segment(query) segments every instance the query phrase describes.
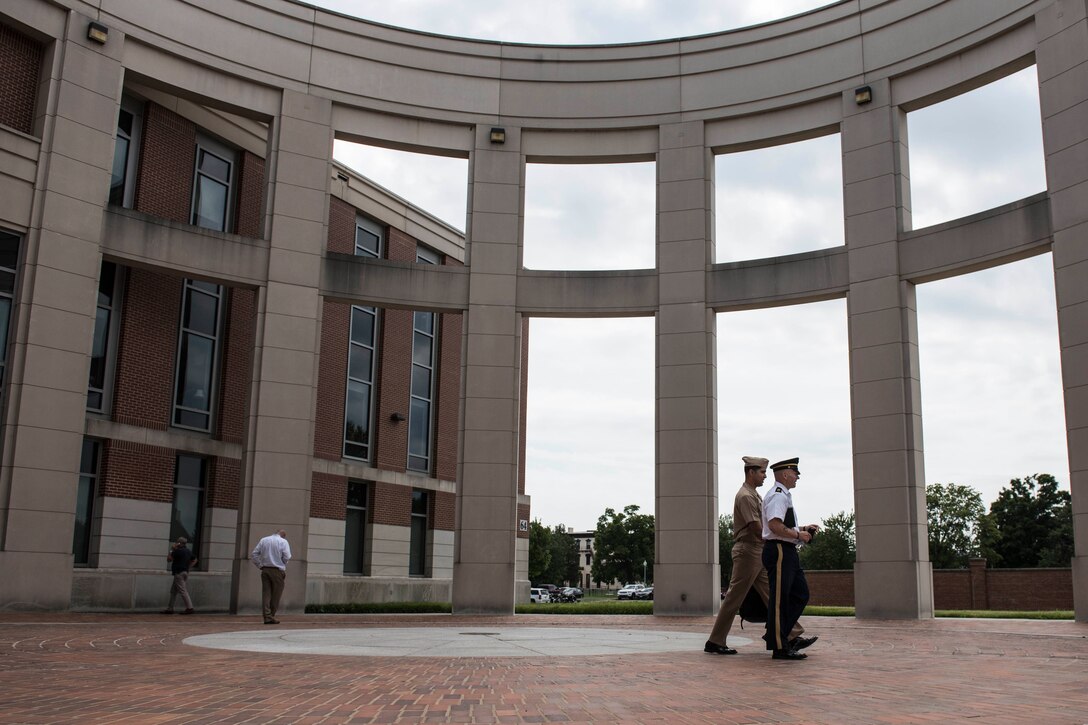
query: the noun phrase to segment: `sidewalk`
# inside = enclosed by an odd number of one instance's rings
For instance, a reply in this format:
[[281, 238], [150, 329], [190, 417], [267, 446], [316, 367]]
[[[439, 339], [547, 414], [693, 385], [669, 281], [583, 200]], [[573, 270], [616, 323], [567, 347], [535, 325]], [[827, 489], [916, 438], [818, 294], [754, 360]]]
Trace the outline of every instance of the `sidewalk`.
[[[475, 617], [440, 615], [287, 615], [277, 627], [262, 626], [259, 617], [0, 613], [0, 723], [573, 723], [933, 723], [979, 719], [988, 723], [1088, 723], [1088, 624], [1017, 620], [941, 620], [898, 622], [806, 617], [806, 632], [821, 636], [804, 662], [773, 661], [760, 646], [759, 629], [738, 630], [729, 643], [741, 650], [737, 656], [709, 656], [700, 650], [713, 619], [636, 616], [551, 616]], [[215, 647], [256, 642], [260, 652], [185, 644], [191, 636]], [[372, 645], [392, 647], [382, 656], [359, 654]], [[336, 655], [318, 654], [323, 646], [335, 649]], [[502, 648], [517, 647], [517, 657]]]

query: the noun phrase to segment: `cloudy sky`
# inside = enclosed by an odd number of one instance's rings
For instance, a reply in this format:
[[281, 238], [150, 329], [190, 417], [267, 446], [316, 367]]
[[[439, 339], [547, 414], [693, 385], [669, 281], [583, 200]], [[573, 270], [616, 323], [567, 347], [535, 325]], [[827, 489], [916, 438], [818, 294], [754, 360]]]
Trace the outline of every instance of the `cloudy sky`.
[[[920, 285], [918, 297], [926, 481], [972, 485], [989, 505], [1009, 479], [1047, 471], [1068, 486], [1052, 264], [1049, 254], [968, 276]], [[605, 508], [635, 504], [652, 513], [654, 485], [654, 327], [652, 318], [599, 320], [533, 319], [530, 333], [527, 491], [532, 497], [534, 517], [547, 524], [591, 529]], [[802, 519], [816, 521], [853, 507], [845, 299], [814, 304], [722, 314], [718, 318], [719, 490], [722, 512], [730, 513], [742, 454], [801, 458], [803, 474], [795, 497]], [[1029, 196], [1045, 189], [1035, 72], [1032, 67], [981, 89], [909, 115], [911, 185], [915, 229]], [[397, 2], [326, 0], [317, 4], [379, 22], [431, 32], [494, 40], [564, 44], [631, 42], [701, 34], [769, 21], [824, 5], [810, 0], [620, 0], [592, 3], [552, 0], [526, 13], [523, 5], [487, 6], [472, 0], [401, 0]], [[843, 244], [839, 137], [835, 135], [783, 147], [721, 156], [716, 160], [716, 258], [723, 262], [792, 253]], [[525, 262], [529, 268], [573, 269], [643, 268], [654, 266], [654, 167], [645, 163], [596, 166], [531, 165], [527, 168]], [[336, 158], [463, 230], [467, 162], [337, 143]]]

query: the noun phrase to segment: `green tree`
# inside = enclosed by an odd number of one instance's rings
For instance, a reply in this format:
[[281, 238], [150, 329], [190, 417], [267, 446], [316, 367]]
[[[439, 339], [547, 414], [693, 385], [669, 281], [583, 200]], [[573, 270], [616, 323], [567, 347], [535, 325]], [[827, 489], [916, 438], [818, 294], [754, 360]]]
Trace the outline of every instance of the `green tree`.
[[721, 588], [727, 587], [731, 579], [732, 563], [731, 551], [734, 543], [732, 515], [723, 514], [719, 516], [719, 555]]
[[534, 584], [549, 583], [546, 579], [551, 563], [552, 550], [551, 545], [552, 531], [535, 519], [530, 522], [529, 535], [529, 551], [528, 574], [530, 582]]
[[967, 568], [968, 557], [979, 556], [980, 547], [978, 538], [985, 509], [978, 491], [969, 486], [952, 483], [946, 485], [935, 483], [926, 487], [926, 497], [930, 560], [934, 569]]
[[602, 582], [618, 581], [626, 583], [643, 579], [643, 562], [646, 562], [646, 576], [649, 581], [653, 581], [652, 570], [654, 559], [654, 516], [649, 514], [640, 514], [638, 505], [627, 505], [620, 514], [608, 507], [598, 520], [594, 540], [594, 556], [591, 570], [593, 579]]
[[801, 548], [799, 556], [804, 569], [821, 570], [852, 570], [855, 562], [856, 554], [855, 516], [853, 511], [837, 513], [826, 518], [822, 521], [820, 530], [810, 543]]
[[546, 578], [542, 583], [549, 583], [575, 585], [579, 584], [579, 575], [578, 548], [573, 538], [562, 525], [558, 525], [552, 530], [549, 543], [550, 561]]
[[1045, 566], [1069, 567], [1073, 552], [1071, 501], [1069, 491], [1058, 490], [1059, 482], [1049, 474], [1037, 474], [1011, 480], [1008, 486], [1000, 491], [997, 498], [991, 506], [989, 516], [993, 524], [984, 541], [984, 549], [989, 547], [996, 555], [995, 566], [1010, 568], [1027, 568]]

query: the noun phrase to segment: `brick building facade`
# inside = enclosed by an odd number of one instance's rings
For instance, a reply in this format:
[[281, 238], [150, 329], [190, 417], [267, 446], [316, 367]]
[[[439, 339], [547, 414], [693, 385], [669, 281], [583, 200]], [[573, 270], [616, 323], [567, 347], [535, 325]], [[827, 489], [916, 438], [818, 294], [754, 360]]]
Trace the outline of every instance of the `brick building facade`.
[[[73, 426], [85, 430], [78, 484], [78, 507], [73, 533], [73, 609], [150, 609], [162, 606], [169, 586], [163, 575], [168, 542], [185, 535], [199, 559], [192, 583], [199, 609], [229, 609], [234, 562], [246, 555], [236, 525], [243, 487], [244, 454], [261, 308], [260, 287], [209, 280], [168, 265], [142, 264], [101, 255], [99, 308], [88, 313], [95, 327], [85, 420]], [[449, 600], [453, 564], [462, 327], [461, 314], [361, 307], [324, 297], [321, 302], [320, 335], [309, 343], [319, 361], [313, 418], [307, 542], [294, 550], [307, 558], [306, 601]], [[196, 105], [158, 89], [126, 81], [117, 122], [107, 209], [148, 222], [194, 227], [242, 239], [262, 238], [269, 124]], [[413, 214], [427, 219], [430, 245], [403, 231], [404, 219], [393, 210], [405, 203], [345, 167], [331, 166], [326, 252], [374, 257], [409, 264], [463, 265], [463, 235], [415, 208]], [[45, 44], [20, 29], [0, 23], [0, 125], [33, 134]], [[20, 255], [21, 224], [0, 218], [0, 229], [13, 255]]]

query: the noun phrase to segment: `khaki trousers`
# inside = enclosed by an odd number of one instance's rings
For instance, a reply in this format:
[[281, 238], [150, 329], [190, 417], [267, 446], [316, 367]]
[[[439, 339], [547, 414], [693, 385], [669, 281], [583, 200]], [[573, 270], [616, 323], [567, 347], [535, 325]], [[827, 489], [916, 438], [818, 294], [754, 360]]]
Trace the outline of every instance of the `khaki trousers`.
[[285, 571], [275, 567], [261, 567], [263, 617], [267, 621], [275, 617], [285, 584]]
[[[722, 603], [713, 628], [708, 640], [713, 644], [724, 646], [735, 617], [749, 590], [754, 587], [765, 604], [769, 601], [769, 583], [767, 573], [762, 562], [763, 543], [734, 543], [731, 554], [733, 565], [731, 577], [726, 595]], [[805, 629], [798, 622], [790, 634], [790, 638], [799, 636]]]

